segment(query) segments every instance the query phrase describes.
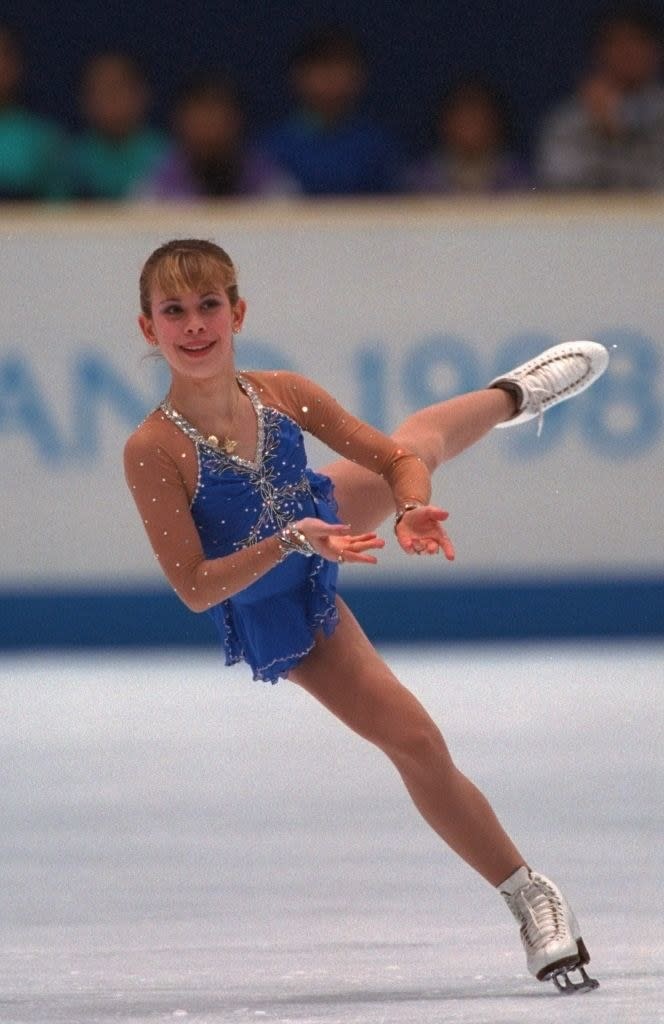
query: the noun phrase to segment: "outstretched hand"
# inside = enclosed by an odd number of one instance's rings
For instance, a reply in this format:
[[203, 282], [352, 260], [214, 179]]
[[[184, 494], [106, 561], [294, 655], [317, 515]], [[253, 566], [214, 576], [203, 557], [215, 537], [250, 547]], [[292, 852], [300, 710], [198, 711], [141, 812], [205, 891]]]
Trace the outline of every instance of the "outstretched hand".
[[343, 562], [360, 562], [374, 564], [378, 562], [376, 557], [365, 552], [377, 550], [384, 548], [385, 541], [372, 532], [356, 535], [350, 534], [350, 526], [342, 524], [330, 524], [316, 518], [306, 518], [294, 524], [314, 548], [318, 554], [330, 561]]
[[450, 538], [440, 524], [448, 519], [449, 513], [439, 508], [429, 505], [424, 505], [406, 511], [395, 529], [397, 540], [404, 551], [408, 554], [436, 554], [440, 551], [449, 561], [453, 561], [455, 557], [454, 547]]

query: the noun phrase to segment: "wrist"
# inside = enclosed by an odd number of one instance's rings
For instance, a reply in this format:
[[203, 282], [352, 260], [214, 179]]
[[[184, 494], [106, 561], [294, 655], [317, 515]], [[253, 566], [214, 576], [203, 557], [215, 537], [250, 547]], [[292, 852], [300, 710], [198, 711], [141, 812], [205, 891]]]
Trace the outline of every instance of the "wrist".
[[296, 553], [309, 557], [315, 554], [315, 550], [306, 537], [297, 527], [292, 524], [278, 531], [277, 535], [279, 543], [280, 561], [282, 561], [291, 554]]
[[406, 513], [416, 509], [422, 507], [422, 503], [418, 501], [406, 501], [397, 508], [394, 519], [394, 531], [396, 532], [398, 526]]

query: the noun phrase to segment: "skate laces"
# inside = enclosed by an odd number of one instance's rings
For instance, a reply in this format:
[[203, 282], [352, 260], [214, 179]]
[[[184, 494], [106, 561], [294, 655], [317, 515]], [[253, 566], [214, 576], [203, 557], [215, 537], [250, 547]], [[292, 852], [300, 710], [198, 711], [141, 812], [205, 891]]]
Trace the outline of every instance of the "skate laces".
[[[550, 400], [576, 388], [586, 376], [589, 368], [586, 359], [580, 354], [566, 353], [565, 357], [545, 363], [527, 372], [519, 383], [527, 391], [529, 407], [537, 414], [537, 437], [541, 435], [546, 405]], [[573, 377], [570, 373], [572, 359], [574, 368], [578, 371]]]
[[510, 900], [513, 911], [520, 921], [522, 934], [529, 947], [535, 950], [542, 948], [550, 941], [557, 938], [565, 931], [565, 917], [562, 902], [554, 890], [543, 882], [534, 880], [516, 892]]

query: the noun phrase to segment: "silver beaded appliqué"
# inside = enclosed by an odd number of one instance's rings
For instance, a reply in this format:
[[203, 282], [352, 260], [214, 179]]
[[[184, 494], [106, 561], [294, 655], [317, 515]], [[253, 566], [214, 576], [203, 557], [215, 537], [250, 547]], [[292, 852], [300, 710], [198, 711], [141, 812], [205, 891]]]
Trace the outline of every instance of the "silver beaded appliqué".
[[167, 398], [160, 405], [160, 409], [195, 445], [199, 466], [197, 486], [191, 501], [192, 506], [200, 490], [202, 468], [216, 476], [239, 470], [248, 475], [260, 501], [260, 510], [248, 534], [233, 544], [235, 550], [254, 544], [290, 524], [296, 516], [300, 502], [312, 495], [309, 480], [303, 472], [298, 481], [279, 484], [271, 457], [278, 449], [280, 438], [280, 419], [291, 419], [277, 410], [264, 406], [251, 382], [239, 374], [236, 381], [252, 402], [257, 422], [257, 439], [254, 460], [246, 459], [233, 453], [227, 453], [213, 444], [174, 408]]

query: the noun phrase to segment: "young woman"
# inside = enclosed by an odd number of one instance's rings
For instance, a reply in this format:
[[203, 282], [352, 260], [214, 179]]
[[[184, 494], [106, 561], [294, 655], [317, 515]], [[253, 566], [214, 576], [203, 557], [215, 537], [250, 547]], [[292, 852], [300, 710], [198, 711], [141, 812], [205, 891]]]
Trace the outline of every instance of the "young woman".
[[[373, 531], [393, 510], [396, 536], [405, 554], [454, 557], [453, 546], [442, 525], [448, 514], [430, 503], [430, 471], [480, 439], [489, 429], [541, 416], [547, 408], [589, 386], [604, 371], [609, 357], [603, 347], [589, 341], [559, 345], [481, 390], [417, 412], [390, 438], [357, 419], [314, 383], [292, 372], [236, 372], [233, 336], [242, 329], [246, 309], [230, 256], [211, 242], [178, 239], [161, 246], [148, 259], [142, 271], [140, 328], [147, 342], [160, 350], [172, 373], [169, 394], [128, 439], [125, 452], [125, 474], [160, 566], [182, 600], [194, 611], [208, 611], [220, 630], [228, 664], [244, 660], [256, 678], [273, 682], [284, 676], [301, 686], [353, 730], [383, 750], [394, 763], [422, 816], [450, 847], [501, 892], [519, 922], [530, 971], [541, 980], [551, 978], [568, 989], [595, 987], [582, 968], [589, 959], [574, 916], [557, 886], [533, 871], [501, 826], [483, 794], [455, 767], [439, 730], [416, 698], [393, 676], [335, 590], [339, 562], [374, 562], [383, 542]], [[312, 433], [344, 457], [319, 475], [308, 468], [301, 431]], [[567, 977], [574, 968], [581, 972], [580, 983]]]

